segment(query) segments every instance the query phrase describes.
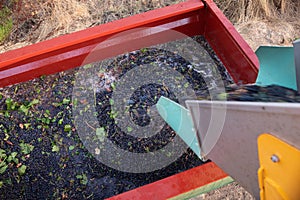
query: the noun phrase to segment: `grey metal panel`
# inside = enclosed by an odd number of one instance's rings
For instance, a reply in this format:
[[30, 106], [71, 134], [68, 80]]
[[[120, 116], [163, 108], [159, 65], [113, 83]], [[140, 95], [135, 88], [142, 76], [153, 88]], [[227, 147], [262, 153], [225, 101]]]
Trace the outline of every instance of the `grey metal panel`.
[[296, 71], [297, 88], [298, 92], [300, 92], [300, 39], [297, 40], [293, 42], [294, 50], [295, 63]]
[[[238, 182], [256, 198], [259, 199], [259, 187], [258, 183], [257, 172], [259, 165], [257, 146], [257, 139], [260, 134], [265, 133], [269, 133], [300, 149], [300, 104], [282, 103], [239, 102], [222, 102], [200, 101], [187, 101], [186, 103], [192, 115], [195, 126], [201, 140], [201, 150], [204, 154]], [[217, 134], [219, 136], [211, 150], [209, 146], [212, 142], [207, 146], [204, 141], [211, 137], [215, 138]], [[209, 129], [217, 129], [214, 127], [220, 127], [220, 122], [222, 128], [219, 134], [214, 133]], [[212, 117], [214, 112], [226, 118], [223, 124], [222, 117]]]

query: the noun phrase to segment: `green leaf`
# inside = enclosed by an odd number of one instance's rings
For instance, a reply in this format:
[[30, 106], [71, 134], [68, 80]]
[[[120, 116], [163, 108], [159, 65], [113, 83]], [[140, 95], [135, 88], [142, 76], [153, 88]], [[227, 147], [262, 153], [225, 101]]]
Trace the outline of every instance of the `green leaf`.
[[80, 181], [81, 184], [86, 185], [88, 182], [87, 176], [84, 174], [82, 174], [82, 179]]
[[25, 105], [21, 105], [19, 108], [19, 111], [23, 112], [25, 115], [28, 115], [29, 110]]
[[12, 152], [11, 155], [14, 159], [18, 153], [16, 152]]
[[41, 119], [42, 123], [46, 124], [50, 124], [50, 119], [47, 117]]
[[12, 160], [15, 164], [19, 164], [19, 159], [17, 158], [13, 158], [13, 160]]
[[21, 152], [26, 155], [31, 153], [31, 152], [34, 148], [34, 146], [30, 144], [24, 143], [20, 143]]
[[31, 106], [35, 105], [39, 103], [39, 100], [37, 99], [32, 100], [29, 104], [28, 107], [33, 107]]
[[58, 123], [60, 126], [63, 122], [63, 118], [61, 118], [58, 122]]
[[4, 161], [6, 160], [4, 160], [0, 162], [0, 168], [8, 164]]
[[52, 104], [54, 107], [58, 107], [62, 105], [62, 103], [60, 103], [54, 102], [56, 103], [52, 103]]
[[75, 176], [77, 177], [75, 178], [80, 179], [80, 183], [84, 185], [86, 185], [88, 182], [87, 176], [84, 174], [81, 175], [79, 174]]
[[48, 117], [52, 114], [50, 112], [47, 108], [47, 111], [46, 109], [44, 115]]
[[221, 93], [217, 95], [218, 100], [226, 100], [227, 98], [227, 93]]
[[26, 171], [27, 167], [26, 165], [23, 165], [19, 167], [18, 170], [19, 175], [24, 175]]
[[133, 130], [132, 127], [127, 127], [127, 131], [130, 132]]
[[70, 147], [69, 145], [69, 149], [70, 151], [74, 150], [75, 146], [71, 145]]
[[101, 128], [97, 128], [96, 130], [96, 134], [98, 138], [101, 142], [103, 142], [106, 136], [106, 132], [104, 128], [102, 126]]
[[27, 159], [23, 156], [22, 155], [21, 160], [25, 162], [26, 160]]
[[73, 106], [75, 106], [75, 108], [78, 104], [78, 100], [77, 99], [73, 99], [73, 103], [72, 101]]
[[112, 90], [116, 90], [116, 87], [115, 82], [112, 82], [111, 85]]
[[2, 182], [4, 181], [0, 181], [0, 187], [1, 189], [4, 183]]
[[188, 88], [189, 87], [189, 83], [185, 83], [184, 86], [184, 88]]
[[67, 132], [71, 131], [72, 128], [71, 125], [68, 124], [64, 126], [64, 131]]
[[146, 53], [147, 52], [147, 48], [143, 48], [140, 50], [142, 53]]
[[41, 75], [40, 78], [42, 80], [44, 80], [46, 77], [46, 75]]
[[26, 127], [24, 128], [27, 129], [29, 128], [31, 124], [30, 123], [29, 123], [22, 124]]
[[109, 114], [110, 116], [110, 118], [114, 119], [118, 116], [118, 112], [117, 112], [113, 110], [111, 110]]
[[62, 104], [69, 104], [70, 103], [70, 99], [64, 98], [62, 102]]
[[5, 111], [4, 115], [7, 119], [8, 118], [10, 117], [10, 113], [7, 111]]
[[12, 106], [11, 104], [11, 110], [16, 110], [18, 105], [16, 102], [13, 102]]
[[16, 157], [18, 153], [16, 152], [12, 152], [8, 158], [7, 161], [7, 163], [10, 163], [12, 161], [16, 164], [20, 163], [19, 162], [19, 159], [17, 158]]
[[31, 106], [39, 103], [39, 100], [37, 99], [35, 99], [32, 101], [31, 102], [29, 105]]
[[8, 165], [6, 165], [0, 168], [0, 174], [3, 174], [6, 170], [8, 167]]
[[5, 101], [7, 108], [7, 110], [11, 110], [11, 109], [13, 102], [11, 98], [7, 98]]
[[76, 175], [77, 180], [78, 179], [82, 179], [82, 175]]
[[[11, 155], [9, 155], [6, 161], [8, 162], [6, 163], [10, 163], [12, 160], [13, 159]], [[0, 168], [1, 166], [1, 164], [4, 162], [0, 163]]]
[[6, 179], [2, 182], [5, 184], [12, 185], [12, 181], [11, 178], [7, 178], [9, 179]]
[[2, 140], [7, 141], [8, 140], [10, 136], [9, 135], [8, 133], [3, 133], [5, 134], [5, 138]]
[[7, 157], [6, 152], [5, 150], [1, 149], [0, 150], [0, 157], [1, 159], [5, 159]]
[[84, 69], [88, 69], [92, 67], [94, 65], [88, 64], [83, 66]]
[[59, 147], [57, 145], [53, 145], [52, 148], [52, 152], [59, 152]]

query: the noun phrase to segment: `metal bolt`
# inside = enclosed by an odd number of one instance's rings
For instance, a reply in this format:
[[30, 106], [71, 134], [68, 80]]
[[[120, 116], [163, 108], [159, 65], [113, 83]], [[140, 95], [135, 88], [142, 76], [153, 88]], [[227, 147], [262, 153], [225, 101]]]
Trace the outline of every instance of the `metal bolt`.
[[271, 157], [272, 162], [276, 163], [280, 161], [279, 157], [277, 155], [273, 154]]

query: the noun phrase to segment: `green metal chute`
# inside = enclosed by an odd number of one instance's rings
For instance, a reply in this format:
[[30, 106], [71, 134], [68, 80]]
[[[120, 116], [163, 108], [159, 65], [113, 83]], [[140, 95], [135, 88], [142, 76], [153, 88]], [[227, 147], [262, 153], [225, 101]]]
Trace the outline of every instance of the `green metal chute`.
[[297, 90], [297, 86], [296, 73], [294, 57], [294, 51], [293, 47], [284, 47], [264, 46], [260, 46], [256, 52], [258, 58], [260, 63], [260, 67], [257, 79], [255, 84], [260, 86], [273, 85], [278, 85]]
[[156, 105], [158, 111], [161, 116], [172, 128], [183, 140], [194, 152], [200, 159], [200, 148], [197, 139], [196, 132], [194, 128], [192, 119], [190, 114], [188, 110], [179, 104], [167, 98], [162, 96], [159, 100]]

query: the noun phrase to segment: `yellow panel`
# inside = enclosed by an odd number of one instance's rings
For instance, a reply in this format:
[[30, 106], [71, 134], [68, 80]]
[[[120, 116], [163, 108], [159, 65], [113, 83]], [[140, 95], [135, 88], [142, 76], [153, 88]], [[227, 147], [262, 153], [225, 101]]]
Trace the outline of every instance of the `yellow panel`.
[[260, 168], [258, 172], [258, 176], [260, 189], [260, 196], [261, 200], [300, 200], [300, 150], [273, 136], [269, 134], [263, 134], [258, 137], [258, 151], [260, 164]]

